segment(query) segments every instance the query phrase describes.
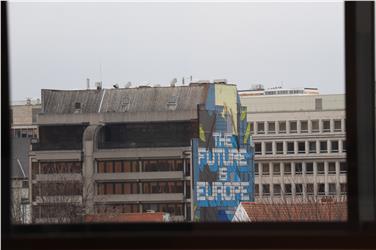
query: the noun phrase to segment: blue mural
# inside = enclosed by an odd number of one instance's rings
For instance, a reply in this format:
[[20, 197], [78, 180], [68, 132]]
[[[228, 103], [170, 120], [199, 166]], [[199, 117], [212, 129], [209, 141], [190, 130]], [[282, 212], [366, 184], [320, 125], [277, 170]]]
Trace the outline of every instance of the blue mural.
[[[226, 96], [221, 99], [217, 98], [215, 89], [216, 85], [212, 85], [209, 89], [206, 105], [199, 107], [199, 138], [193, 140], [194, 192], [194, 204], [193, 208], [194, 221], [231, 221], [237, 207], [241, 201], [253, 201], [253, 186], [254, 181], [253, 170], [253, 152], [250, 143], [250, 128], [246, 118], [246, 111], [244, 107], [241, 107], [237, 93], [233, 96], [232, 100]], [[219, 103], [224, 105], [215, 105]]]

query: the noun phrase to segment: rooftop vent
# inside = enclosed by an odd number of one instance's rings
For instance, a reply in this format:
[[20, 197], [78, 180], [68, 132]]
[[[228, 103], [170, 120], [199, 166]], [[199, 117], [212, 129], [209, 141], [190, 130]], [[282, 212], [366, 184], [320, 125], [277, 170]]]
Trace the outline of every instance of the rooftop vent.
[[227, 84], [227, 79], [217, 79], [213, 80], [214, 83], [221, 84]]
[[80, 113], [81, 111], [81, 103], [79, 102], [75, 102], [75, 106], [74, 104], [75, 109], [74, 113]]
[[96, 81], [95, 86], [97, 90], [101, 90], [102, 88], [102, 82], [97, 82]]

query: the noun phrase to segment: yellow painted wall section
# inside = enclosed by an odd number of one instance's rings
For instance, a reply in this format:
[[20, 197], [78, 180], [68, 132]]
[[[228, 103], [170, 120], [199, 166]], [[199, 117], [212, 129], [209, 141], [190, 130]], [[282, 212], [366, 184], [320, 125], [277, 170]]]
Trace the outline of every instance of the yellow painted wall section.
[[215, 87], [215, 105], [216, 105], [224, 106], [224, 111], [231, 116], [232, 122], [232, 133], [237, 135], [238, 134], [237, 129], [237, 97], [237, 87], [233, 85], [216, 84]]

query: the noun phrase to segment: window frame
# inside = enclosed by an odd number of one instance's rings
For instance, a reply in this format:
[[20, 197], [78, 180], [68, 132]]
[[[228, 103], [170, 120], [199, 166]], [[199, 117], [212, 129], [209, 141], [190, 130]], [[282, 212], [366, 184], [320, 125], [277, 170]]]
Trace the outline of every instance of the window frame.
[[[286, 246], [300, 248], [326, 248], [342, 246], [356, 249], [373, 246], [375, 234], [376, 192], [374, 183], [376, 178], [374, 174], [375, 161], [373, 152], [375, 148], [374, 141], [375, 94], [374, 77], [375, 70], [374, 25], [374, 2], [345, 2], [345, 23], [346, 111], [346, 122], [348, 149], [347, 157], [348, 167], [348, 221], [344, 223], [234, 223], [227, 224], [219, 223], [205, 223], [192, 225], [187, 223], [177, 224], [140, 223], [118, 224], [105, 223], [98, 225], [10, 225], [10, 210], [8, 206], [2, 206], [2, 229], [3, 243], [8, 249], [25, 248], [31, 245], [38, 247], [73, 249], [83, 245], [87, 248], [105, 249], [114, 248], [153, 248], [157, 242], [171, 249], [188, 248], [271, 248], [285, 248]], [[2, 155], [10, 155], [9, 120], [9, 81], [7, 17], [7, 2], [1, 2], [2, 28], [2, 64], [1, 84], [2, 92]], [[2, 167], [2, 201], [9, 205], [10, 168]], [[9, 157], [1, 157], [2, 166], [9, 166]], [[328, 241], [323, 245], [322, 238], [323, 233]], [[79, 231], [84, 238], [76, 237]], [[371, 198], [368, 202], [369, 206], [365, 206], [367, 198]], [[33, 236], [28, 235], [32, 231]]]

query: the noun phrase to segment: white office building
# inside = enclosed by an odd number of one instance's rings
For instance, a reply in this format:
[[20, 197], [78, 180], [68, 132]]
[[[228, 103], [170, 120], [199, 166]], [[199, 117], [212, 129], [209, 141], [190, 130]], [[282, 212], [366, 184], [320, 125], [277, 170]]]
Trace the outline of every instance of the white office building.
[[283, 92], [281, 88], [268, 95], [271, 91], [258, 90], [253, 95], [251, 91], [239, 91], [242, 105], [247, 106], [248, 119], [251, 123], [251, 128], [255, 149], [255, 201], [286, 202], [299, 202], [333, 200], [343, 200], [346, 196], [346, 174], [345, 117], [345, 94], [320, 95], [317, 91], [293, 91]]

